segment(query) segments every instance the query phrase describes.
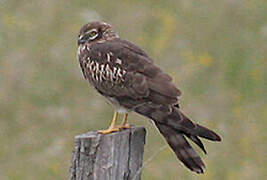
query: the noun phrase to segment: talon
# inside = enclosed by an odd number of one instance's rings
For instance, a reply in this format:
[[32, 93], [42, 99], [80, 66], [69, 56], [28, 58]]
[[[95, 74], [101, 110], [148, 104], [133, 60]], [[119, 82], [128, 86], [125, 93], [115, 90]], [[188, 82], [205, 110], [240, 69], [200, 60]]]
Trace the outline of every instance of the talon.
[[114, 112], [113, 120], [112, 120], [111, 124], [108, 129], [104, 130], [100, 130], [97, 132], [104, 134], [111, 134], [109, 133], [120, 131], [119, 127], [116, 125], [117, 117], [118, 117], [118, 113], [116, 112]]
[[98, 133], [107, 134], [109, 134], [113, 132], [117, 132], [121, 130], [120, 129], [119, 127], [111, 127], [113, 128], [109, 128], [105, 130], [98, 130]]
[[127, 123], [127, 124], [120, 125], [119, 128], [122, 129], [129, 129], [131, 127], [130, 124]]

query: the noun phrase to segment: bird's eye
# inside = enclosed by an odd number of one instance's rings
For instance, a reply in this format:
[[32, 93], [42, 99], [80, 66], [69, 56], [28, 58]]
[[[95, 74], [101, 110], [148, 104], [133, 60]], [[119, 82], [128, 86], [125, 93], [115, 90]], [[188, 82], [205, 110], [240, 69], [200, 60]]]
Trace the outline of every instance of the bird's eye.
[[95, 31], [93, 31], [89, 33], [89, 36], [92, 37], [96, 35], [98, 33]]
[[88, 35], [91, 40], [95, 39], [98, 35], [97, 31], [93, 30], [94, 31], [90, 31], [88, 34]]

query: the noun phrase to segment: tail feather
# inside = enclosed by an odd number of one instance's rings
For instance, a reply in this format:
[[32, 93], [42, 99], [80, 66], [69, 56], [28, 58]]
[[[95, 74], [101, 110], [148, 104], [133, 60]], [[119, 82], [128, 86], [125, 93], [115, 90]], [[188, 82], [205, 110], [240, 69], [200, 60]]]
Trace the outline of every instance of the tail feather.
[[191, 139], [194, 143], [198, 145], [205, 154], [207, 154], [207, 153], [204, 146], [202, 142], [197, 136], [187, 135], [187, 137]]
[[205, 154], [206, 154], [205, 148], [199, 137], [207, 139], [213, 141], [221, 141], [221, 137], [214, 132], [200, 125], [194, 123], [187, 117], [175, 106], [161, 105], [151, 103], [147, 103], [137, 107], [133, 110], [138, 113], [152, 119], [157, 127], [179, 159], [183, 162], [183, 164], [191, 170], [197, 173], [204, 173], [205, 166], [199, 155], [196, 152], [191, 146], [186, 139], [185, 136], [192, 140], [196, 144], [200, 147]]
[[[199, 136], [203, 138], [205, 138], [209, 140], [216, 141], [221, 141], [220, 135], [219, 137], [215, 132], [214, 133], [211, 129], [210, 131], [209, 129], [197, 124], [195, 124], [195, 127], [191, 129], [188, 130], [191, 130], [191, 134], [193, 133], [194, 136]], [[185, 122], [190, 122], [188, 121], [193, 122], [190, 119], [181, 112], [180, 113], [180, 114]]]
[[191, 146], [186, 139], [182, 134], [163, 124], [155, 123], [157, 127], [168, 143], [175, 153], [179, 160], [181, 160], [185, 166], [189, 168], [191, 170], [197, 173], [203, 173], [205, 169], [205, 166], [203, 162], [199, 156]]
[[213, 141], [221, 141], [221, 139], [219, 135], [218, 135], [214, 132], [210, 130], [209, 129], [197, 124], [196, 126], [197, 132], [197, 136]]

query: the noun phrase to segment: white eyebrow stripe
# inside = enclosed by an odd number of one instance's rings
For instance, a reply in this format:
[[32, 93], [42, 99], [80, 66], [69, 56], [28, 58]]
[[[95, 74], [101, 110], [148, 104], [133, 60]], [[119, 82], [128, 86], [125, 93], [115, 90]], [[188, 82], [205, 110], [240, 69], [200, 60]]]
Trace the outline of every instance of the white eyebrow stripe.
[[96, 28], [92, 29], [86, 32], [89, 33], [93, 31], [94, 31], [98, 32]]

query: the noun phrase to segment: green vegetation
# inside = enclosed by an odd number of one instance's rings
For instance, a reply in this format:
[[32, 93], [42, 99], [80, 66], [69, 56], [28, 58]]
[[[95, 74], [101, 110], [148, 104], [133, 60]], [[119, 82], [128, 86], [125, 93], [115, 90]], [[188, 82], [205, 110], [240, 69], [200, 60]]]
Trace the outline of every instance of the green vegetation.
[[[143, 168], [143, 180], [159, 180], [190, 179], [221, 180], [230, 179], [237, 180], [266, 179], [267, 173], [267, 135], [266, 131], [267, 123], [267, 13], [267, 1], [259, 0], [244, 0], [240, 1], [228, 0], [217, 1], [209, 0], [202, 1], [184, 0], [173, 1], [163, 0], [130, 1], [125, 0], [111, 1], [97, 1], [85, 0], [79, 1], [49, 0], [45, 1], [21, 0], [1, 0], [0, 5], [0, 180], [54, 180], [67, 179], [73, 145], [74, 136], [90, 130], [102, 129], [107, 127], [112, 116], [112, 108], [103, 101], [82, 77], [76, 57], [78, 32], [80, 27], [87, 22], [95, 20], [103, 20], [113, 25], [122, 38], [130, 40], [146, 50], [159, 66], [173, 76], [175, 83], [183, 92], [181, 107], [195, 121], [213, 129], [223, 137], [222, 143], [205, 142], [209, 153], [203, 157], [208, 169], [204, 175], [197, 175], [190, 172], [177, 161], [170, 148], [166, 148]], [[130, 117], [131, 123], [145, 126], [148, 131], [145, 159], [149, 159], [156, 149], [165, 145], [164, 140], [148, 120], [133, 113]]]

